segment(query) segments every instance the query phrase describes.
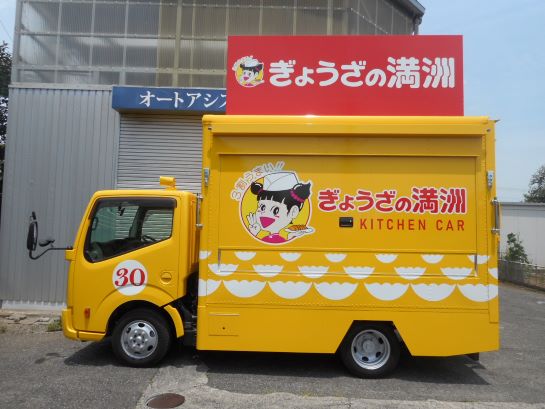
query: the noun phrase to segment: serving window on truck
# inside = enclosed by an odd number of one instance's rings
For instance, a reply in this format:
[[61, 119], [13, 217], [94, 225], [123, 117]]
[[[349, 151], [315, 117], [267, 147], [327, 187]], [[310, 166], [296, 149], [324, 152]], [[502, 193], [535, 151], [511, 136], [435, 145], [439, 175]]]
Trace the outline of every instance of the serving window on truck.
[[[481, 148], [471, 140], [465, 139], [464, 152], [437, 151], [425, 156], [425, 145], [415, 137], [403, 156], [391, 146], [386, 150], [372, 149], [371, 141], [358, 138], [351, 143], [366, 153], [357, 155], [351, 152], [328, 152], [319, 159], [306, 155], [221, 155], [221, 204], [223, 212], [234, 217], [219, 217], [220, 261], [222, 266], [238, 265], [237, 270], [248, 281], [256, 278], [255, 268], [274, 268], [284, 280], [293, 280], [309, 268], [320, 271], [307, 273], [312, 277], [326, 276], [339, 281], [347, 278], [347, 271], [358, 270], [357, 278], [364, 275], [360, 270], [376, 272], [374, 276], [418, 278], [451, 276], [455, 279], [476, 277], [477, 271], [473, 256], [486, 252], [475, 231], [485, 232], [484, 217], [479, 218], [478, 195], [484, 193], [484, 177], [478, 183], [475, 174], [479, 171]], [[295, 262], [280, 264], [273, 254], [292, 251], [306, 255]], [[256, 252], [256, 256], [248, 263], [241, 262], [235, 252]], [[427, 265], [421, 256], [442, 255], [443, 263]], [[343, 259], [325, 263], [324, 253], [343, 253]], [[396, 262], [382, 263], [380, 257], [391, 257], [396, 254]], [[343, 265], [344, 258], [352, 264]], [[315, 149], [321, 148], [315, 140]]]
[[[236, 247], [243, 243], [250, 247], [260, 244], [280, 245], [284, 248], [293, 246], [314, 249], [319, 247], [340, 248], [355, 251], [379, 248], [383, 250], [438, 252], [473, 254], [477, 253], [477, 191], [475, 174], [477, 170], [477, 155], [481, 152], [475, 151], [473, 156], [435, 156], [363, 155], [331, 155], [321, 157], [319, 161], [309, 156], [279, 156], [229, 155], [221, 158], [222, 176], [222, 208], [228, 214], [239, 215], [243, 228], [234, 228], [232, 218], [220, 217], [220, 231], [230, 232], [221, 236], [221, 245]], [[354, 225], [344, 228], [339, 226], [341, 217], [351, 217]]]

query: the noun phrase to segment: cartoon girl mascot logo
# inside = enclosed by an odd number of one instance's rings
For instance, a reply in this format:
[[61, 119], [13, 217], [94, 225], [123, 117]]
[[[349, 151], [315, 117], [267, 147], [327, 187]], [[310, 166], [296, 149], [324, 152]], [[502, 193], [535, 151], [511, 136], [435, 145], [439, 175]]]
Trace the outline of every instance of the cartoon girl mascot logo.
[[262, 83], [264, 74], [263, 70], [264, 64], [251, 56], [246, 56], [236, 61], [232, 69], [235, 71], [235, 75], [238, 83], [244, 87], [254, 87]]
[[309, 197], [311, 193], [311, 182], [303, 183], [299, 182], [295, 173], [291, 172], [278, 172], [269, 174], [258, 180], [252, 182], [241, 203], [241, 210], [244, 224], [252, 236], [265, 243], [274, 244], [282, 244], [303, 236], [314, 233], [314, 229], [308, 225], [311, 211]]

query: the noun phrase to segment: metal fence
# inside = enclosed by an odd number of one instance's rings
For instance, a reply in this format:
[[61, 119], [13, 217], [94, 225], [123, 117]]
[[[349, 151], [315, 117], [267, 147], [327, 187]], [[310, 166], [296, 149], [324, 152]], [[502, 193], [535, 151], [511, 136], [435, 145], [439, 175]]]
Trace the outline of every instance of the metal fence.
[[500, 281], [509, 282], [536, 289], [545, 290], [545, 267], [534, 265], [514, 262], [506, 260], [500, 260], [499, 265], [499, 277]]

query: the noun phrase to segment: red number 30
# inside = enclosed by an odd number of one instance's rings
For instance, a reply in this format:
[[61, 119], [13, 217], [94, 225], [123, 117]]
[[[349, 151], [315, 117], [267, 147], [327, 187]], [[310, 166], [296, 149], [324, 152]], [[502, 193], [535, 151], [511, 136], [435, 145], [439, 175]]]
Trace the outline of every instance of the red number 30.
[[118, 278], [113, 283], [118, 287], [124, 287], [129, 283], [133, 286], [139, 286], [143, 285], [146, 280], [146, 274], [141, 268], [136, 268], [130, 271], [124, 267], [117, 270], [115, 274]]

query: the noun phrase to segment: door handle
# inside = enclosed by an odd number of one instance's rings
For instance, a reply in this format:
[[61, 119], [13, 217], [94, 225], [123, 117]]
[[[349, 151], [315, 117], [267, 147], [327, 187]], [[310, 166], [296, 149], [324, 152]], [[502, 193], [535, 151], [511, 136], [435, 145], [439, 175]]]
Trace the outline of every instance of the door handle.
[[495, 234], [500, 234], [500, 227], [501, 229], [500, 222], [500, 203], [497, 198], [496, 196], [491, 202], [491, 203], [494, 207], [494, 224], [492, 229], [492, 233]]

